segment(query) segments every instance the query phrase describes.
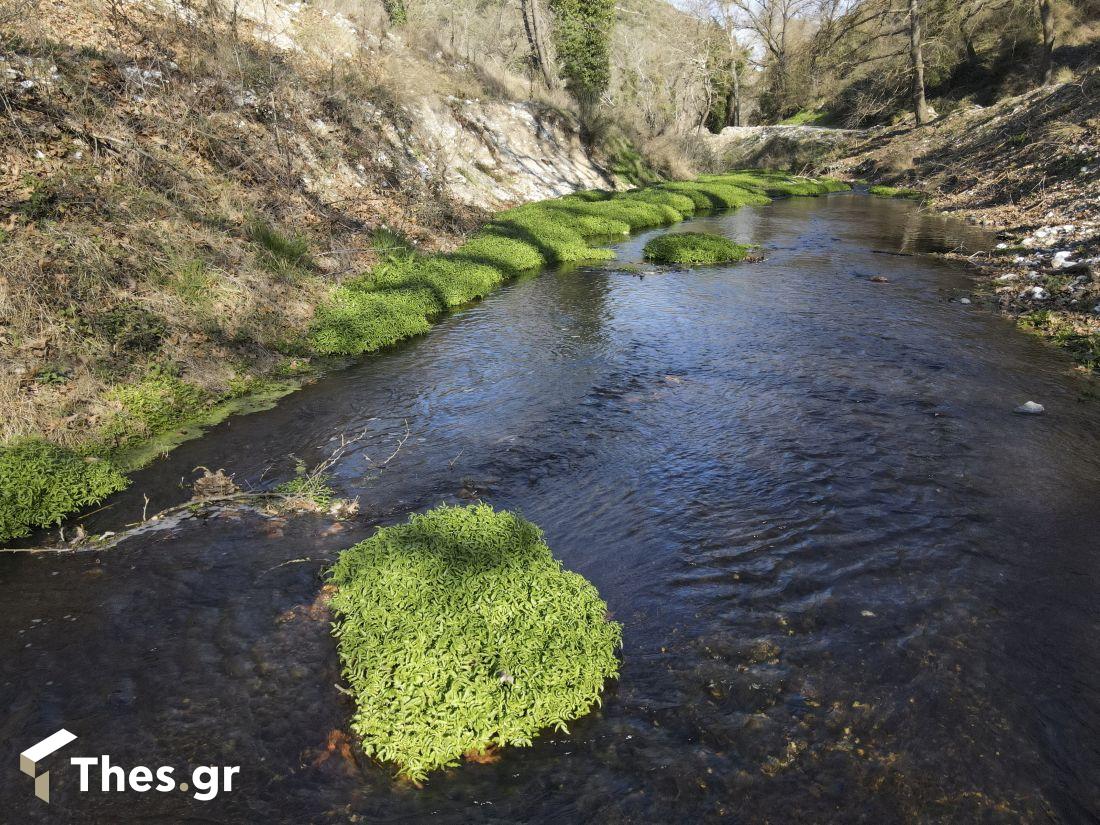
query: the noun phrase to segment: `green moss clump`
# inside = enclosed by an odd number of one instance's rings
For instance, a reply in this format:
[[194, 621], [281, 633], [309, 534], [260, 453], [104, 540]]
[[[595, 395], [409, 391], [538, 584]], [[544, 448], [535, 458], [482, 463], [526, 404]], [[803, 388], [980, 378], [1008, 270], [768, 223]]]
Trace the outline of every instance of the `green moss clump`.
[[397, 765], [403, 775], [419, 781], [434, 769], [456, 765], [463, 754], [506, 745], [526, 746], [547, 726], [565, 731], [567, 722], [588, 712], [599, 697], [606, 679], [617, 676], [621, 627], [606, 619], [606, 607], [595, 588], [579, 574], [564, 571], [552, 555], [537, 527], [515, 515], [477, 504], [466, 507], [442, 506], [396, 526], [380, 529], [373, 537], [343, 552], [329, 575], [337, 590], [331, 603], [338, 619], [334, 626], [345, 674], [357, 706], [351, 725], [369, 755]]
[[748, 254], [752, 247], [735, 243], [723, 237], [704, 233], [685, 232], [658, 236], [647, 242], [643, 250], [643, 255], [646, 260], [658, 263], [695, 265], [724, 263], [743, 260]]
[[112, 493], [124, 489], [129, 482], [111, 462], [101, 459], [91, 459], [39, 439], [21, 438], [0, 446], [0, 542], [28, 535], [32, 528], [59, 524], [65, 515], [96, 503]]
[[924, 200], [925, 194], [917, 190], [904, 188], [898, 188], [881, 185], [876, 185], [869, 187], [868, 193], [881, 197], [920, 200]]
[[428, 330], [430, 325], [426, 317], [412, 308], [409, 301], [402, 299], [403, 290], [389, 290], [378, 292], [365, 291], [346, 286], [338, 289], [329, 301], [318, 309], [311, 341], [314, 350], [321, 354], [360, 354], [373, 351]]

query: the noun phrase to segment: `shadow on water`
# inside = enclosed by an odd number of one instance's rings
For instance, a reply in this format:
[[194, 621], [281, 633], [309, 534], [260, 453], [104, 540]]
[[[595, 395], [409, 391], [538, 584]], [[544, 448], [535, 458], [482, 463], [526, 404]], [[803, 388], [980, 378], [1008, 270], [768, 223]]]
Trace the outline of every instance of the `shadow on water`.
[[[408, 822], [931, 821], [1095, 821], [1100, 814], [1100, 602], [1094, 595], [1100, 568], [1100, 413], [1062, 357], [988, 313], [953, 301], [969, 284], [956, 268], [912, 252], [987, 244], [982, 234], [901, 203], [846, 195], [789, 201], [700, 218], [673, 229], [716, 231], [765, 246], [763, 263], [636, 276], [613, 265], [575, 268], [511, 284], [482, 303], [444, 320], [431, 334], [326, 378], [264, 413], [233, 419], [143, 471], [96, 524], [100, 530], [139, 516], [146, 493], [154, 510], [186, 497], [178, 482], [195, 466], [225, 467], [247, 486], [289, 476], [293, 453], [310, 463], [326, 455], [342, 433], [366, 430], [369, 436], [335, 467], [341, 491], [362, 496], [365, 518], [337, 529], [322, 519], [223, 514], [138, 537], [105, 554], [0, 557], [0, 581], [6, 593], [0, 665], [2, 803], [22, 821]], [[557, 557], [595, 582], [624, 628], [623, 674], [599, 711], [490, 765], [466, 765], [413, 790], [343, 748], [349, 710], [319, 590], [324, 566], [376, 524], [473, 493], [542, 524]], [[81, 793], [69, 756], [106, 754], [121, 765], [220, 765], [241, 765], [235, 789], [203, 803], [188, 793]], [[46, 808], [17, 768], [19, 752], [63, 725], [80, 737], [50, 763], [54, 802]], [[368, 459], [386, 456], [408, 420], [411, 434], [399, 457], [376, 479]], [[647, 232], [619, 244], [620, 262], [638, 261]], [[1013, 417], [1012, 408], [1031, 397], [1048, 407], [1042, 418]]]

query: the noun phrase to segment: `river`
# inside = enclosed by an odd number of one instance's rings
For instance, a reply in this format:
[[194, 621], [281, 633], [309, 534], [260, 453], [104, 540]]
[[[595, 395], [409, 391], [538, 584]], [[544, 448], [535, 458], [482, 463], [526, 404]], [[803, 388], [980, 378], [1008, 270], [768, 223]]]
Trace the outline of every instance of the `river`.
[[[295, 456], [311, 464], [327, 456], [342, 434], [366, 434], [333, 469], [342, 493], [361, 496], [363, 516], [342, 527], [313, 515], [288, 519], [225, 512], [134, 537], [109, 552], [0, 556], [5, 608], [0, 617], [0, 803], [12, 822], [600, 822], [1097, 822], [1100, 811], [1100, 404], [1066, 358], [965, 297], [972, 287], [965, 272], [925, 252], [989, 246], [981, 231], [896, 201], [840, 193], [697, 218], [670, 231], [707, 229], [765, 246], [764, 262], [644, 275], [617, 266], [577, 267], [521, 279], [420, 337], [325, 377], [266, 412], [231, 419], [147, 468], [91, 524], [109, 530], [141, 515], [184, 500], [194, 466], [223, 467], [247, 488], [290, 477]], [[541, 524], [556, 556], [595, 583], [624, 630], [621, 677], [591, 715], [491, 764], [465, 765], [414, 789], [343, 746], [350, 711], [324, 609], [314, 606], [323, 571], [340, 549], [415, 510], [477, 497]], [[182, 792], [80, 792], [71, 756], [102, 755], [122, 766], [240, 765], [233, 789], [204, 802]], [[53, 801], [47, 807], [18, 768], [18, 752], [63, 726], [79, 737], [49, 763]], [[645, 232], [618, 245], [619, 263], [638, 261]], [[1013, 415], [1029, 398], [1046, 406], [1045, 416]], [[407, 430], [409, 439], [383, 472], [375, 469]]]

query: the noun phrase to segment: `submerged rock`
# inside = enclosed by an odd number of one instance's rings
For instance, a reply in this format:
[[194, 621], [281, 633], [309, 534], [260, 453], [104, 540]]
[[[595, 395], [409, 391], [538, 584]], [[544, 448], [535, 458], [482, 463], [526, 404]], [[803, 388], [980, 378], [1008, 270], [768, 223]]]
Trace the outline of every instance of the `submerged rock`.
[[1045, 412], [1044, 406], [1036, 402], [1030, 400], [1014, 409], [1014, 412], [1018, 414], [1029, 415], [1038, 415]]

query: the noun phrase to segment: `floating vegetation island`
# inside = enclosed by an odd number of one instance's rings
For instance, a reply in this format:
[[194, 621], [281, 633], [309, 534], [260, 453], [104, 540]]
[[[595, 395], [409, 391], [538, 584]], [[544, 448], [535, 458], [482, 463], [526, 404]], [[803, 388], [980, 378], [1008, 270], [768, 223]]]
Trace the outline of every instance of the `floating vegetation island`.
[[726, 263], [743, 260], [749, 255], [753, 247], [736, 243], [718, 235], [693, 232], [660, 235], [647, 242], [643, 250], [644, 259], [655, 263], [693, 265]]
[[597, 703], [606, 680], [617, 677], [621, 627], [607, 618], [607, 608], [593, 585], [580, 575], [564, 570], [551, 554], [538, 527], [515, 515], [480, 503], [464, 507], [442, 506], [385, 529], [343, 553], [329, 575], [337, 589], [331, 604], [338, 618], [334, 628], [346, 679], [357, 706], [351, 725], [369, 756], [395, 764], [403, 776], [419, 782], [432, 770], [457, 765], [464, 755], [475, 756], [498, 746], [527, 746], [543, 728], [566, 730], [566, 723], [585, 714]]

